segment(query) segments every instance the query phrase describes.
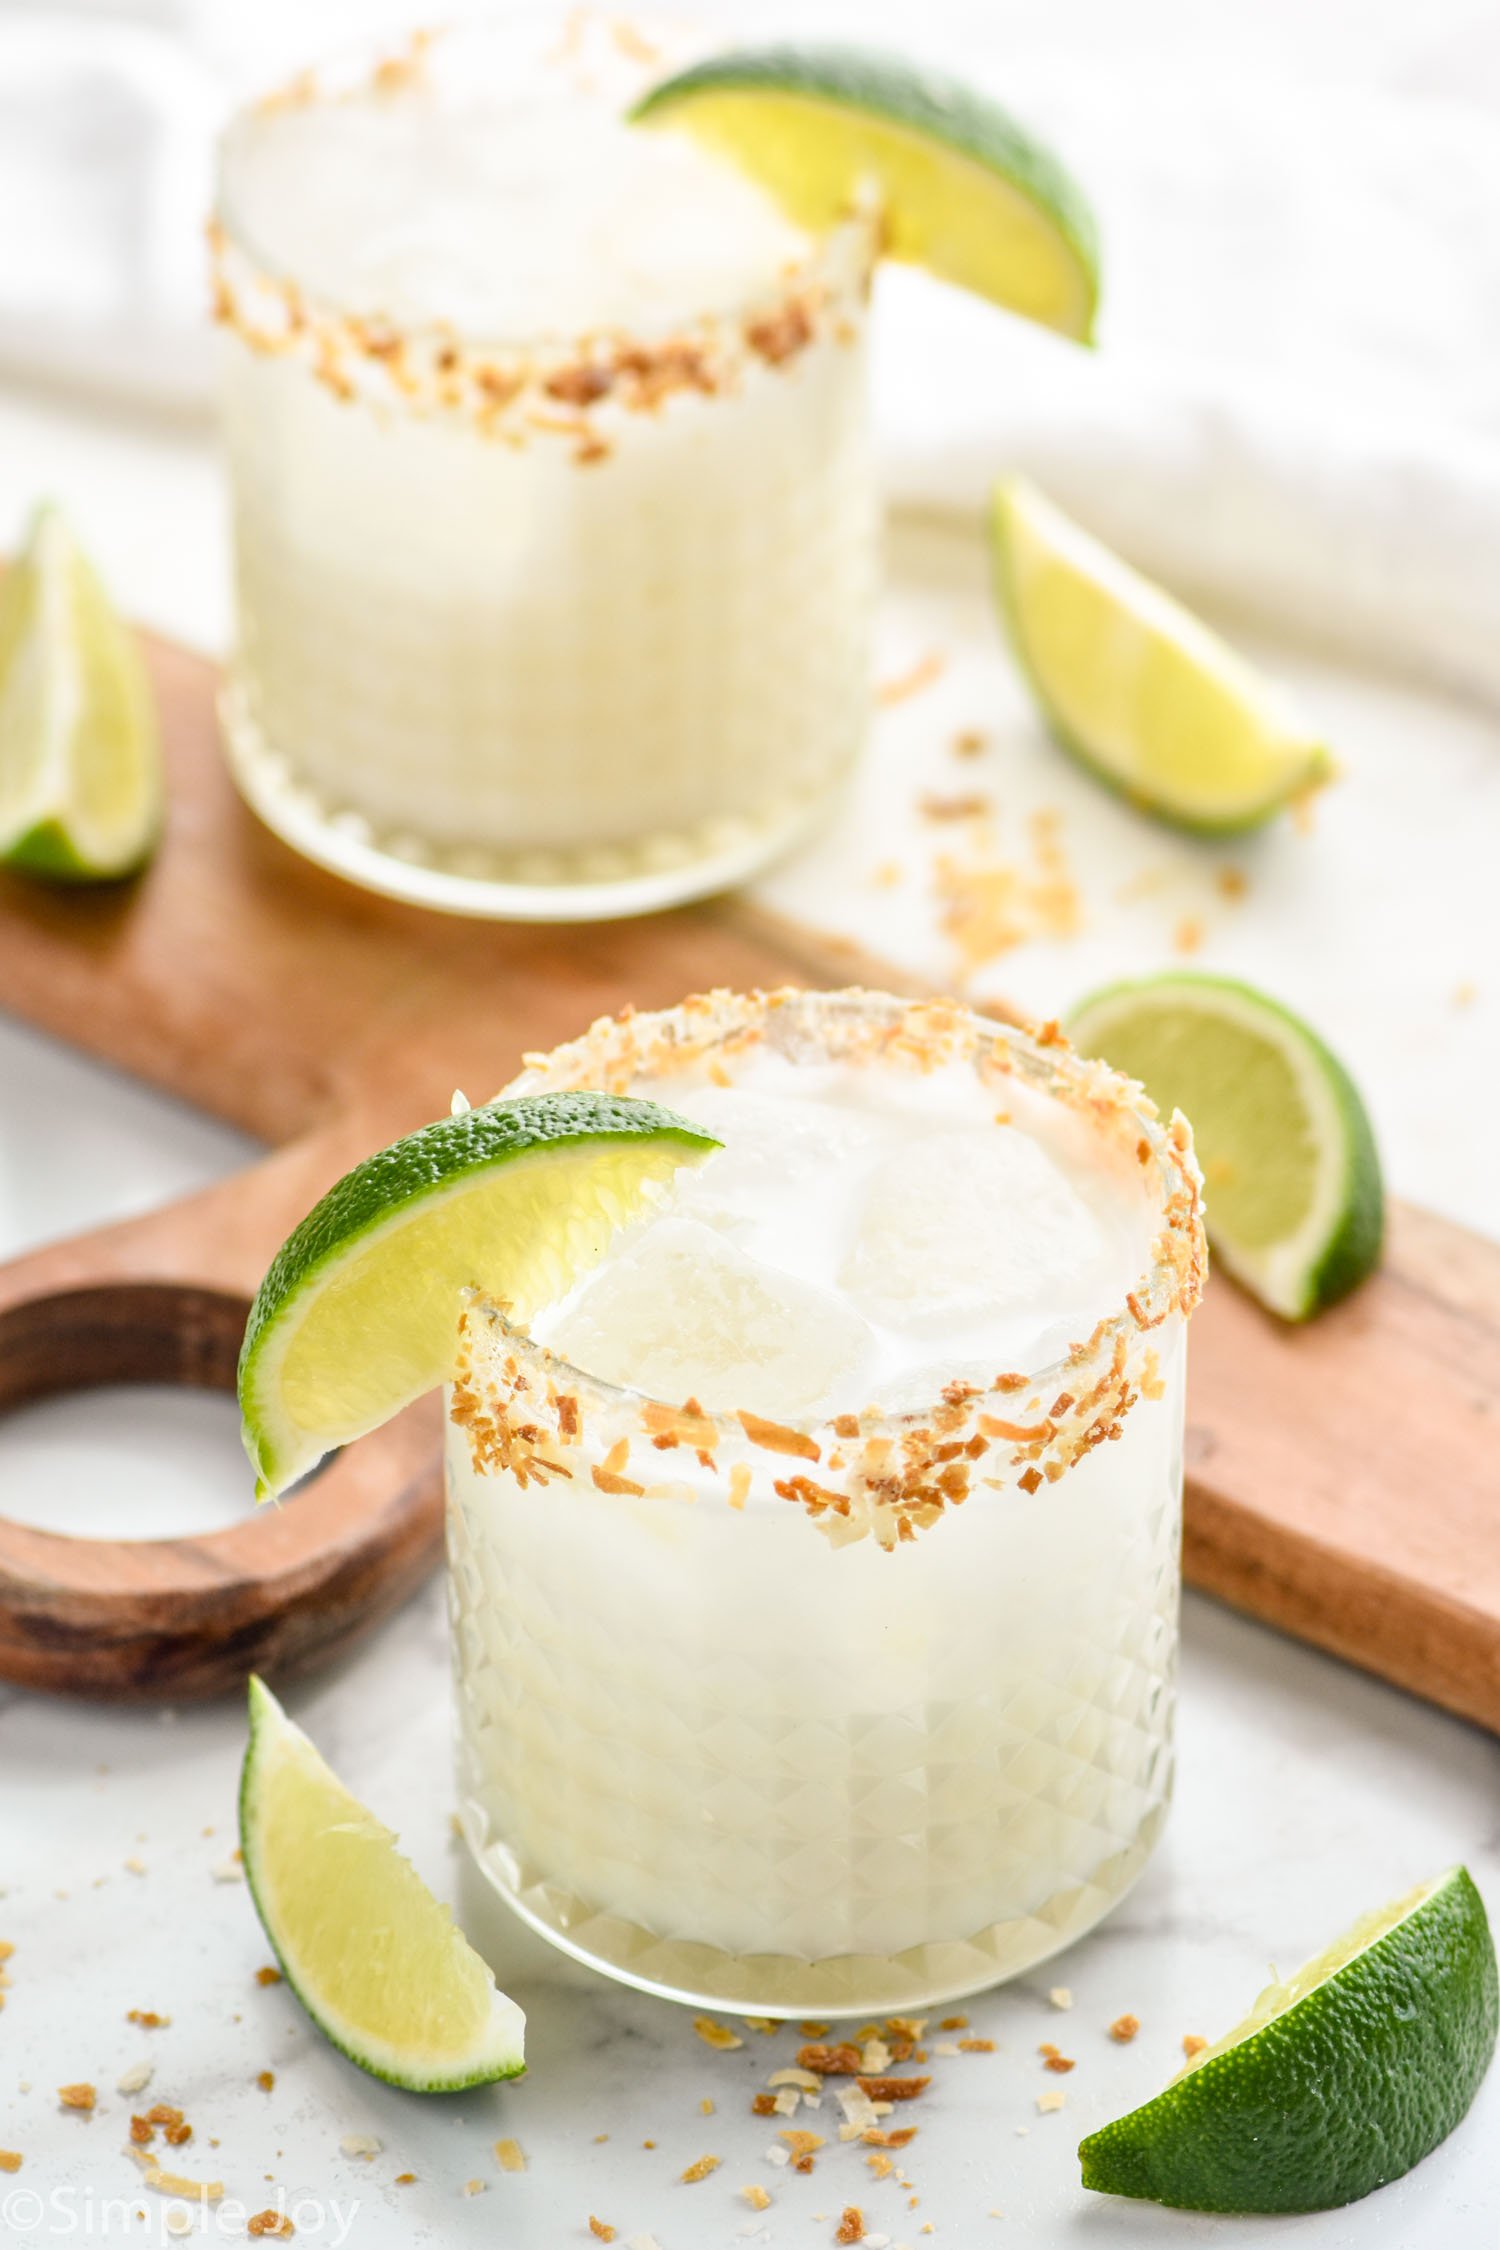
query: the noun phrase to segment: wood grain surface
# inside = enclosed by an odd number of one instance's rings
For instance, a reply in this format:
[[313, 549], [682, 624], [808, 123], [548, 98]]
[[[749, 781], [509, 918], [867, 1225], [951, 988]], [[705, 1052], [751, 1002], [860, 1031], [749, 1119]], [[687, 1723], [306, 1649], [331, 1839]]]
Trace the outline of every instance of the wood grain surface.
[[[76, 894], [0, 877], [0, 1004], [19, 1016], [281, 1147], [247, 1174], [150, 1217], [34, 1253], [0, 1271], [0, 1405], [34, 1394], [35, 1383], [101, 1380], [103, 1295], [127, 1283], [161, 1288], [152, 1330], [158, 1379], [226, 1380], [235, 1312], [283, 1233], [357, 1155], [445, 1109], [455, 1085], [482, 1099], [513, 1073], [523, 1049], [546, 1047], [623, 1004], [664, 1005], [707, 985], [870, 982], [909, 991], [912, 980], [842, 943], [729, 900], [627, 923], [560, 928], [452, 921], [356, 891], [295, 858], [242, 809], [217, 753], [213, 667], [181, 650], [150, 644], [171, 767], [171, 820], [164, 849], [138, 884]], [[1190, 1580], [1235, 1605], [1500, 1732], [1500, 1247], [1412, 1208], [1394, 1208], [1385, 1270], [1352, 1300], [1306, 1330], [1279, 1325], [1219, 1278], [1192, 1327], [1185, 1563]], [[288, 1504], [200, 1541], [87, 1543], [0, 1523], [0, 1674], [64, 1690], [185, 1696], [236, 1682], [252, 1662], [304, 1662], [346, 1642], [408, 1591], [436, 1553], [440, 1530], [435, 1417], [428, 1409], [359, 1444]], [[96, 1299], [61, 1311], [45, 1301], [78, 1290]]]

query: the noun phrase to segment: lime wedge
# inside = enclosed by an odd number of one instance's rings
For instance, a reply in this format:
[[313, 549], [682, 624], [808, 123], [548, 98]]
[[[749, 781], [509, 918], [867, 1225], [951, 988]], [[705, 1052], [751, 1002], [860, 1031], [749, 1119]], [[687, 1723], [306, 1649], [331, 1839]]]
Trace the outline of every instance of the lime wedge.
[[260, 1679], [249, 1681], [249, 1740], [242, 1771], [239, 1808], [241, 1850], [254, 1904], [288, 1983], [312, 2020], [336, 2048], [369, 2073], [412, 2091], [446, 2091], [517, 2076], [524, 2070], [524, 2017], [519, 2007], [496, 1989], [492, 1974], [397, 1847], [397, 1839], [345, 1788]]
[[1451, 2133], [1470, 2107], [1495, 2049], [1499, 2008], [1495, 1952], [1481, 1897], [1461, 1866], [1358, 1922], [1344, 1937], [1285, 1982], [1269, 1986], [1243, 2023], [1205, 2051], [1158, 2097], [1086, 2138], [1080, 2148], [1084, 2187], [1184, 2208], [1223, 2213], [1289, 2213], [1342, 2207], [1403, 2175]]
[[277, 1252], [252, 1306], [238, 1368], [242, 1431], [261, 1499], [282, 1492], [326, 1452], [383, 1422], [452, 1373], [464, 1289], [474, 1285], [501, 1299], [523, 1320], [603, 1256], [612, 1235], [681, 1164], [702, 1160], [719, 1142], [653, 1103], [586, 1091], [543, 1094], [495, 1102], [430, 1124], [365, 1160], [328, 1191]]
[[684, 130], [758, 180], [798, 224], [819, 233], [850, 211], [865, 184], [873, 184], [881, 200], [884, 252], [1080, 341], [1091, 339], [1098, 292], [1097, 234], [1087, 201], [1059, 162], [1000, 107], [957, 81], [878, 54], [835, 46], [787, 45], [732, 51], [702, 61], [650, 90], [631, 113], [636, 124]]
[[1226, 1269], [1272, 1311], [1288, 1320], [1303, 1320], [1338, 1300], [1367, 1278], [1379, 1261], [1383, 1230], [1381, 1166], [1368, 1116], [1350, 1077], [1313, 1031], [1291, 1012], [1242, 982], [1183, 970], [1117, 984], [1091, 995], [1074, 1010], [1067, 1026], [1076, 1046], [1140, 1080], [1162, 1110], [1181, 1109], [1189, 1119], [1204, 1175], [1210, 1245]]
[[1135, 803], [1180, 825], [1210, 834], [1252, 829], [1332, 777], [1333, 761], [1309, 723], [1253, 667], [1166, 593], [1124, 563], [1022, 479], [998, 485], [992, 511], [992, 547], [998, 604], [1018, 659], [1056, 740]]
[[0, 582], [0, 862], [38, 875], [78, 882], [113, 880], [136, 871], [148, 859], [160, 832], [164, 801], [160, 746], [151, 692], [137, 643], [114, 612], [100, 582], [57, 510], [39, 510], [22, 554]]

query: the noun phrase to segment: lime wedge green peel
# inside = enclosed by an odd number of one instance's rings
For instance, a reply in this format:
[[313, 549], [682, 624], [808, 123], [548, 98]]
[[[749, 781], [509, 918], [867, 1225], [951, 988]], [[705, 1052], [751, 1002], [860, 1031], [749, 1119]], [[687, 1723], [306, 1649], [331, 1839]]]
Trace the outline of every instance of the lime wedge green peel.
[[991, 528], [995, 587], [1002, 620], [1050, 730], [1062, 746], [1139, 806], [1192, 831], [1224, 834], [1253, 829], [1333, 777], [1333, 760], [1312, 726], [1275, 687], [1172, 597], [1119, 559], [1024, 480], [1007, 480], [995, 489]]
[[524, 2017], [519, 2007], [497, 1990], [491, 1972], [398, 1849], [396, 1838], [346, 1789], [259, 1678], [249, 1682], [250, 1731], [240, 1788], [241, 1851], [254, 1903], [288, 1985], [326, 2038], [361, 2068], [397, 2086], [424, 2092], [448, 2091], [517, 2076], [524, 2070]]
[[160, 834], [164, 802], [161, 756], [153, 699], [139, 648], [112, 608], [99, 580], [58, 511], [48, 506], [37, 512], [22, 555], [0, 580], [0, 862], [32, 874], [73, 882], [112, 881], [143, 866]]
[[1075, 1045], [1141, 1081], [1164, 1113], [1180, 1108], [1190, 1121], [1203, 1174], [1210, 1247], [1227, 1270], [1282, 1319], [1302, 1321], [1349, 1294], [1379, 1263], [1383, 1232], [1383, 1177], [1370, 1121], [1350, 1076], [1309, 1026], [1265, 994], [1228, 978], [1181, 970], [1110, 986], [1082, 1001], [1067, 1023]]
[[377, 1426], [453, 1373], [464, 1289], [477, 1286], [524, 1320], [602, 1257], [613, 1234], [681, 1164], [702, 1161], [719, 1143], [673, 1113], [649, 1102], [582, 1090], [502, 1100], [442, 1119], [366, 1159], [329, 1191], [277, 1252], [252, 1306], [238, 1369], [242, 1430], [261, 1499], [281, 1493], [329, 1450]]
[[1354, 2201], [1406, 2173], [1453, 2131], [1470, 2107], [1495, 2049], [1499, 2008], [1495, 1952], [1482, 1900], [1466, 1870], [1457, 1868], [1360, 1922], [1323, 1954], [1263, 1993], [1244, 2023], [1199, 2055], [1163, 2094], [1086, 2138], [1079, 2149], [1085, 2188], [1216, 2213], [1287, 2213], [1331, 2209]]
[[879, 54], [834, 46], [783, 45], [734, 51], [708, 58], [650, 90], [631, 113], [636, 124], [684, 130], [757, 180], [800, 225], [819, 233], [851, 210], [868, 184], [880, 197], [884, 252], [1079, 341], [1091, 340], [1098, 293], [1097, 233], [1088, 203], [1060, 163], [999, 106], [955, 80]]

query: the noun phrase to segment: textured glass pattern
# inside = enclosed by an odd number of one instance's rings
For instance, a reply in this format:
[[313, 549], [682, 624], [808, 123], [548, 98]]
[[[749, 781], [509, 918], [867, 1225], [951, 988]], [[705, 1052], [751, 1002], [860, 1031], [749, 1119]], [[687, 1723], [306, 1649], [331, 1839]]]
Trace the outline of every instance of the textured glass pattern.
[[1162, 1335], [1163, 1395], [1138, 1401], [1118, 1437], [1036, 1494], [982, 1489], [919, 1540], [884, 1553], [867, 1540], [835, 1550], [796, 1507], [731, 1509], [707, 1475], [695, 1500], [611, 1498], [578, 1482], [520, 1491], [505, 1474], [476, 1475], [462, 1430], [450, 1435], [450, 1549], [462, 1820], [482, 1866], [518, 1911], [565, 1948], [630, 1981], [697, 2000], [787, 2014], [902, 2007], [956, 1995], [1029, 1968], [1092, 1925], [1136, 1878], [1160, 1830], [1170, 1793], [1179, 1573], [1183, 1339], [1177, 1320]]
[[460, 423], [392, 417], [334, 396], [302, 366], [226, 342], [225, 421], [234, 493], [238, 636], [229, 709], [232, 752], [245, 787], [279, 827], [299, 812], [384, 852], [518, 884], [625, 881], [656, 870], [682, 891], [698, 862], [742, 871], [805, 825], [851, 766], [866, 725], [877, 524], [867, 427], [863, 337], [852, 329], [816, 340], [781, 367], [752, 362], [730, 393], [671, 398], [654, 414], [622, 414], [605, 457], [581, 463], [565, 440], [542, 433], [516, 446]]

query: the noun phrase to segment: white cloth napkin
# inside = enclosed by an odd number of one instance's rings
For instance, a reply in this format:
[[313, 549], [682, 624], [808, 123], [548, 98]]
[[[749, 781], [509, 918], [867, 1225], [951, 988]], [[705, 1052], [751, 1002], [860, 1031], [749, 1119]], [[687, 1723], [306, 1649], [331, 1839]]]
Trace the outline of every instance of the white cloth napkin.
[[975, 510], [996, 470], [1026, 471], [1108, 542], [1179, 591], [1353, 657], [1500, 703], [1500, 130], [1484, 107], [1450, 99], [1133, 77], [1116, 68], [1103, 77], [1008, 73], [1004, 93], [1069, 153], [1105, 221], [1104, 304], [1098, 351], [1081, 353], [904, 272], [884, 276], [877, 393], [893, 498], [907, 507]]
[[[1438, 96], [1293, 82], [1204, 67], [1174, 77], [1151, 52], [1134, 61], [1116, 10], [1102, 10], [1091, 52], [1039, 58], [1013, 34], [1003, 56], [991, 30], [969, 38], [961, 64], [1068, 154], [1105, 220], [1105, 309], [1098, 352], [1080, 353], [906, 272], [882, 277], [876, 400], [892, 495], [898, 505], [978, 515], [997, 471], [1024, 469], [1106, 540], [1183, 594], [1297, 636], [1500, 704], [1500, 120], [1468, 88]], [[235, 86], [345, 28], [335, 0], [221, 15], [185, 0], [158, 0], [154, 22], [0, 14], [0, 203], [14, 217], [0, 236], [0, 371], [205, 413], [210, 385], [202, 239], [214, 131]], [[361, 17], [406, 14], [397, 0], [362, 0]]]

